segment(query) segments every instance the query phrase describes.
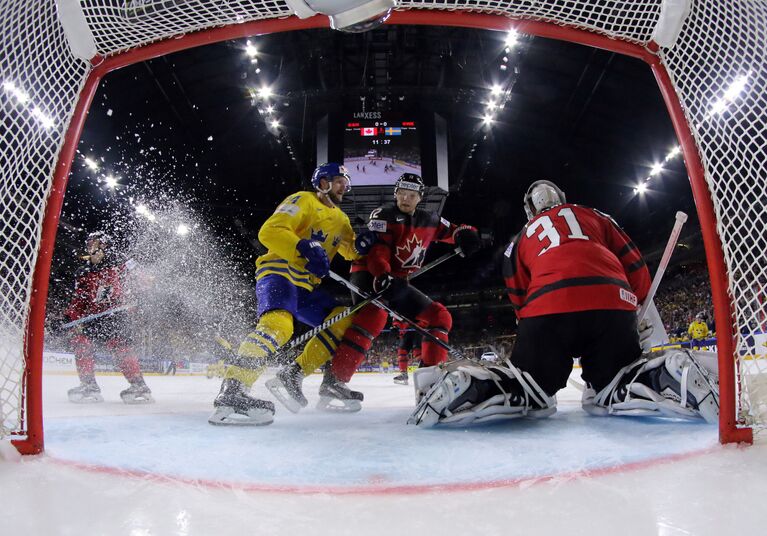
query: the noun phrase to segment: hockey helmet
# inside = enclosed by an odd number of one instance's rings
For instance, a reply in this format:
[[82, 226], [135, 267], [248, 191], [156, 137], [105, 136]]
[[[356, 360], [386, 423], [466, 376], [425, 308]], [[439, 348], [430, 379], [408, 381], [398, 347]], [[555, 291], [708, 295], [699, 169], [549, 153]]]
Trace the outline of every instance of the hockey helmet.
[[566, 202], [566, 198], [564, 192], [552, 182], [547, 180], [540, 180], [532, 183], [525, 194], [524, 199], [524, 207], [528, 220], [530, 220], [542, 211], [552, 207]]
[[422, 198], [425, 191], [425, 186], [421, 177], [418, 175], [411, 173], [403, 173], [397, 180], [394, 189], [395, 196], [399, 189], [416, 191]]
[[350, 191], [351, 187], [351, 178], [345, 166], [337, 163], [325, 163], [318, 166], [313, 172], [311, 180], [312, 186], [317, 190], [326, 193], [327, 191], [321, 189], [320, 182], [323, 178], [330, 182], [336, 177], [340, 176], [346, 178], [347, 184], [346, 192]]

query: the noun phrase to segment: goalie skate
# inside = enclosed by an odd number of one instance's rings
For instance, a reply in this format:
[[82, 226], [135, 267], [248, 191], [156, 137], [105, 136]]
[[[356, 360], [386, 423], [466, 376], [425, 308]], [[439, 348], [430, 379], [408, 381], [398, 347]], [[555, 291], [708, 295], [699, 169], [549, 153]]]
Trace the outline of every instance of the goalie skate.
[[129, 388], [121, 391], [120, 396], [124, 403], [129, 405], [140, 404], [150, 404], [155, 402], [150, 390], [143, 380], [132, 383]]
[[364, 399], [364, 394], [360, 392], [349, 389], [345, 383], [337, 379], [328, 368], [325, 374], [319, 390], [320, 398], [316, 407], [318, 410], [331, 412], [359, 412], [362, 408], [361, 403]]
[[275, 398], [281, 402], [288, 410], [294, 413], [298, 413], [300, 409], [307, 406], [308, 402], [302, 391], [302, 382], [304, 378], [303, 372], [298, 364], [294, 362], [287, 366], [279, 370], [275, 377], [265, 382], [265, 385]]
[[242, 383], [234, 379], [225, 379], [222, 383], [221, 391], [214, 401], [214, 411], [208, 419], [209, 423], [213, 425], [258, 426], [272, 424], [275, 408], [272, 402], [257, 399], [245, 393]]
[[99, 387], [94, 380], [91, 382], [84, 382], [80, 385], [74, 388], [68, 390], [67, 394], [70, 402], [80, 404], [99, 403], [104, 401]]

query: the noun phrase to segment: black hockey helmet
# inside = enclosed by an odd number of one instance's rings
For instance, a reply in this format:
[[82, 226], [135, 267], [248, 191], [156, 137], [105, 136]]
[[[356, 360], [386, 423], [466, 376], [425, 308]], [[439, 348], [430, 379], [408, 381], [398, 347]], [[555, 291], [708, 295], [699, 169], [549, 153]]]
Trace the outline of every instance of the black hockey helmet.
[[425, 186], [421, 177], [418, 175], [411, 173], [403, 173], [396, 181], [394, 189], [395, 195], [399, 189], [402, 189], [416, 191], [422, 198], [425, 191]]

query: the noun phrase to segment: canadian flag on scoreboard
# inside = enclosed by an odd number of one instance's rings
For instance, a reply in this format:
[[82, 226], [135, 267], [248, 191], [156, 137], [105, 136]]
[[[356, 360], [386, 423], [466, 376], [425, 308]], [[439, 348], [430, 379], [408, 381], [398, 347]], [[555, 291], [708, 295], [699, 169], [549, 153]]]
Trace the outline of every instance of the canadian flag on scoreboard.
[[362, 128], [361, 129], [361, 136], [376, 136], [377, 132], [377, 128], [375, 127], [364, 127]]

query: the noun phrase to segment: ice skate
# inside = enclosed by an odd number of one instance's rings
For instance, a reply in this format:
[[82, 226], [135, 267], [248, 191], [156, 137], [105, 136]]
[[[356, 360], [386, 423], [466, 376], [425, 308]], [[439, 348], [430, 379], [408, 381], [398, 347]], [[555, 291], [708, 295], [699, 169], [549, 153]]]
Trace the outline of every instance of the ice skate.
[[349, 389], [345, 383], [338, 380], [328, 368], [325, 372], [323, 380], [319, 390], [320, 398], [316, 406], [318, 410], [334, 412], [357, 412], [361, 410], [361, 403], [364, 398], [364, 394], [360, 392]]
[[151, 391], [142, 378], [131, 383], [130, 387], [120, 392], [120, 396], [124, 403], [129, 405], [140, 404], [147, 404], [154, 403], [155, 401], [151, 394]]
[[398, 375], [393, 378], [393, 382], [396, 384], [404, 385], [408, 385], [409, 383], [408, 373], [405, 371]]
[[82, 404], [95, 403], [103, 402], [101, 391], [95, 380], [86, 380], [76, 387], [68, 390], [67, 394], [70, 402]]
[[246, 394], [243, 384], [236, 379], [228, 378], [222, 382], [221, 390], [214, 401], [214, 411], [208, 419], [209, 423], [215, 425], [242, 425], [257, 426], [272, 424], [276, 406], [272, 402], [254, 398]]
[[308, 402], [302, 391], [302, 384], [304, 377], [303, 371], [298, 363], [293, 362], [289, 365], [280, 369], [275, 377], [265, 382], [266, 386], [273, 395], [290, 411], [294, 413], [299, 413], [300, 409], [307, 406]]

